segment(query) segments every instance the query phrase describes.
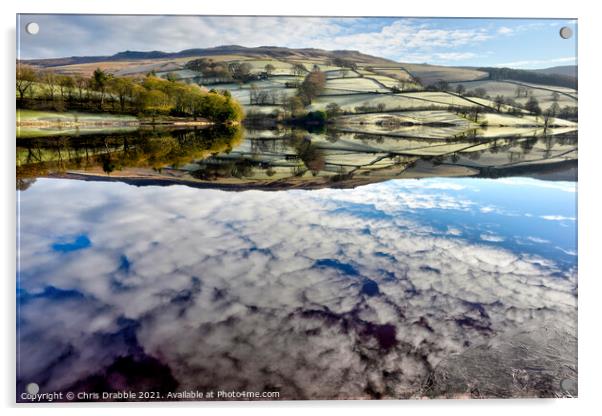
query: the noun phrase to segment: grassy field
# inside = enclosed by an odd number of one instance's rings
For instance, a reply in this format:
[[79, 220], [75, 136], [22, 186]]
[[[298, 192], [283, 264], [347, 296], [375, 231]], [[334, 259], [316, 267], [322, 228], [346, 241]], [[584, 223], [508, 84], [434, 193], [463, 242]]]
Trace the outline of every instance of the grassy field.
[[60, 113], [60, 112], [41, 111], [17, 109], [17, 123], [40, 122], [53, 122], [58, 121], [62, 123], [70, 122], [71, 123], [95, 123], [118, 122], [132, 122], [137, 121], [137, 118], [133, 116], [120, 114], [100, 113], [91, 113], [69, 112]]
[[414, 76], [419, 77], [423, 84], [429, 85], [441, 80], [448, 82], [456, 82], [461, 81], [482, 79], [488, 76], [487, 73], [473, 69], [467, 68], [450, 67], [422, 64], [403, 64], [403, 67]]
[[[187, 57], [183, 58], [161, 59], [124, 60], [114, 61], [105, 61], [89, 63], [75, 64], [55, 66], [51, 68], [59, 73], [73, 74], [77, 74], [85, 76], [89, 76], [98, 68], [116, 75], [143, 75], [153, 70], [157, 72], [167, 71], [171, 71], [183, 68], [186, 63], [200, 57]], [[234, 60], [245, 59], [246, 57], [239, 55], [220, 55], [218, 56], [203, 56], [207, 58], [215, 58], [221, 60]]]
[[[553, 102], [553, 93], [558, 91], [558, 103], [561, 107], [566, 106], [573, 106], [577, 105], [577, 91], [572, 89], [561, 87], [539, 85], [505, 81], [482, 80], [484, 81], [479, 81], [452, 83], [450, 85], [453, 90], [459, 83], [465, 87], [468, 92], [477, 88], [484, 88], [491, 97], [502, 95], [524, 105], [528, 100], [531, 95], [539, 101], [541, 108], [545, 110], [551, 106]], [[519, 87], [526, 87], [529, 97], [522, 96], [517, 97], [516, 92]]]
[[409, 81], [412, 77], [406, 68], [402, 67], [371, 67], [373, 72], [379, 75], [384, 76], [398, 80], [403, 81]]
[[390, 90], [382, 86], [381, 84], [374, 80], [366, 77], [367, 78], [353, 78], [333, 79], [329, 79], [326, 84], [326, 89], [339, 90], [357, 92], [390, 92]]
[[30, 137], [47, 136], [65, 134], [82, 134], [86, 133], [90, 134], [99, 132], [114, 131], [135, 130], [138, 125], [138, 119], [134, 116], [104, 113], [56, 112], [44, 111], [26, 110], [18, 109], [16, 114], [17, 126], [17, 138], [24, 137]]
[[[356, 61], [354, 69], [332, 65], [331, 61], [321, 56], [311, 59], [304, 57], [304, 53], [296, 52], [286, 58], [258, 55], [248, 56], [241, 54], [203, 56], [228, 65], [235, 62], [249, 64], [251, 73], [257, 75], [252, 81], [243, 82], [218, 83], [214, 80], [203, 78], [203, 73], [184, 68], [186, 63], [199, 57], [191, 57], [171, 59], [150, 59], [68, 65], [54, 68], [65, 72], [89, 74], [98, 66], [117, 75], [141, 76], [152, 71], [165, 78], [170, 72], [188, 82], [201, 82], [202, 86], [208, 89], [228, 90], [244, 107], [247, 113], [271, 114], [276, 110], [282, 110], [282, 104], [297, 93], [295, 85], [302, 82], [306, 74], [294, 74], [294, 64], [303, 64], [309, 71], [316, 67], [325, 72], [326, 84], [320, 95], [314, 98], [306, 111], [325, 110], [329, 104], [336, 103], [346, 115], [369, 113], [406, 112], [408, 119], [419, 120], [417, 124], [442, 122], [455, 125], [430, 134], [439, 136], [447, 134], [454, 135], [460, 130], [486, 124], [490, 127], [542, 127], [543, 120], [530, 116], [523, 109], [514, 109], [508, 105], [498, 107], [493, 100], [498, 94], [513, 99], [523, 106], [529, 97], [515, 97], [517, 88], [526, 88], [529, 95], [535, 97], [544, 111], [553, 104], [552, 94], [558, 93], [558, 103], [561, 107], [577, 105], [577, 91], [566, 88], [517, 83], [513, 81], [500, 81], [482, 80], [489, 74], [474, 69], [420, 64], [404, 64], [366, 59]], [[484, 87], [489, 98], [478, 98], [442, 91], [427, 91], [422, 88], [441, 80], [448, 81], [452, 92], [460, 82], [469, 91]], [[476, 123], [456, 115], [442, 115], [441, 110], [447, 110], [450, 106], [467, 109], [478, 107], [482, 113]], [[378, 123], [370, 118], [360, 118], [364, 123], [364, 129], [379, 131], [381, 127], [367, 126]], [[260, 103], [250, 100], [254, 91], [266, 93], [269, 97]], [[424, 133], [422, 126], [405, 130], [408, 135], [416, 136]], [[576, 124], [555, 119], [555, 126], [576, 128]], [[270, 76], [265, 73], [266, 64], [274, 68]], [[419, 78], [423, 85], [412, 82], [414, 77]], [[42, 87], [35, 85], [34, 92], [42, 92]], [[519, 116], [507, 114], [515, 111]]]

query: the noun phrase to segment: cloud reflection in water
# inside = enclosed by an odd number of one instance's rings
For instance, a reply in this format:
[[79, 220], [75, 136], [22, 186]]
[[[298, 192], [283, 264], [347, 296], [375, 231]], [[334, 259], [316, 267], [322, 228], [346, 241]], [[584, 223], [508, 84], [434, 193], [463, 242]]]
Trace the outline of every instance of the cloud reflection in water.
[[[231, 192], [193, 189], [180, 186], [138, 188], [122, 184], [41, 179], [21, 195], [18, 387], [34, 380], [46, 391], [98, 386], [91, 382], [115, 373], [115, 363], [125, 359], [152, 364], [171, 375], [178, 389], [280, 390], [282, 399], [319, 399], [374, 397], [411, 397], [421, 394], [430, 373], [445, 357], [493, 342], [505, 342], [512, 334], [532, 332], [541, 341], [540, 328], [548, 326], [572, 339], [576, 336], [576, 275], [574, 187], [568, 183], [545, 183], [522, 179], [519, 187], [510, 180], [444, 179], [393, 181], [348, 190]], [[559, 351], [576, 370], [576, 357], [570, 347]], [[77, 250], [56, 250], [57, 244], [77, 245]], [[106, 383], [114, 388], [119, 384], [112, 375]], [[565, 218], [550, 222], [541, 216]]]

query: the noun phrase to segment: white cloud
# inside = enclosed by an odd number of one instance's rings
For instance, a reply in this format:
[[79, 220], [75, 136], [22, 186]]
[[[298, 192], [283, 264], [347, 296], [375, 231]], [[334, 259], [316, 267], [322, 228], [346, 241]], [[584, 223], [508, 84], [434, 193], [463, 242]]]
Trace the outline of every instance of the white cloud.
[[530, 236], [526, 238], [528, 240], [535, 243], [542, 244], [548, 244], [551, 242], [548, 240], [537, 237]]
[[501, 242], [505, 241], [505, 238], [501, 236], [494, 234], [489, 234], [491, 233], [487, 234], [481, 234], [480, 237], [482, 240], [490, 242]]
[[540, 217], [543, 218], [543, 219], [551, 221], [574, 221], [577, 219], [574, 217], [570, 217], [559, 215], [545, 215]]
[[503, 35], [509, 35], [515, 32], [514, 31], [514, 30], [508, 27], [504, 26], [503, 26], [498, 29], [497, 33]]
[[472, 52], [450, 52], [446, 53], [439, 53], [435, 54], [435, 58], [438, 60], [447, 61], [460, 61], [467, 60], [473, 58], [477, 56], [477, 54]]
[[379, 32], [360, 33], [337, 36], [331, 39], [323, 39], [316, 44], [327, 49], [329, 45], [335, 44], [337, 49], [356, 49], [379, 56], [393, 56], [400, 60], [410, 60], [406, 54], [410, 53], [443, 60], [452, 60], [467, 59], [470, 52], [440, 52], [433, 54], [439, 48], [447, 49], [475, 45], [491, 38], [490, 34], [484, 29], [444, 29], [436, 28], [426, 24], [418, 25], [412, 19], [396, 21], [384, 27]]
[[450, 235], [458, 236], [462, 235], [462, 231], [459, 229], [455, 227], [448, 227], [447, 232]]
[[577, 254], [578, 254], [576, 250], [567, 250], [557, 246], [555, 248], [565, 253], [566, 254], [573, 256], [577, 256]]
[[424, 23], [413, 19], [398, 19], [375, 29], [368, 19], [354, 18], [274, 17], [162, 16], [59, 16], [39, 15], [25, 18], [25, 23], [32, 19], [39, 23], [44, 35], [35, 37], [23, 34], [21, 53], [23, 58], [46, 58], [68, 56], [110, 55], [125, 50], [157, 50], [173, 52], [185, 49], [234, 44], [246, 46], [284, 46], [301, 48], [348, 49], [393, 59], [412, 61], [419, 57], [440, 61], [461, 61], [477, 56], [473, 52], [449, 50], [456, 48], [476, 45], [493, 37], [485, 28], [438, 28], [435, 22]]
[[512, 177], [514, 178], [501, 178], [497, 179], [498, 182], [509, 185], [513, 185], [521, 187], [527, 186], [531, 187], [544, 188], [562, 191], [564, 192], [575, 193], [577, 192], [577, 187], [576, 182], [550, 181], [541, 181], [530, 178]]
[[525, 68], [529, 68], [533, 69], [538, 68], [543, 68], [558, 65], [577, 64], [576, 56], [571, 57], [564, 57], [551, 59], [529, 60], [525, 60], [509, 62], [501, 63], [493, 65], [499, 67]]

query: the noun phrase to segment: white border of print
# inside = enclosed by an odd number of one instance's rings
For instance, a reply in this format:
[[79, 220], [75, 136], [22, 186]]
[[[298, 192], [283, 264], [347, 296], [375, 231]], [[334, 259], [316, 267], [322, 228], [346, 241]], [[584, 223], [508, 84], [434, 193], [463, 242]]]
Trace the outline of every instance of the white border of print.
[[[217, 411], [229, 413], [244, 412], [248, 415], [261, 414], [306, 414], [310, 412], [344, 410], [347, 415], [358, 415], [370, 411], [404, 414], [471, 414], [506, 415], [510, 412], [544, 413], [548, 415], [589, 414], [599, 403], [601, 370], [598, 349], [601, 344], [599, 327], [601, 282], [599, 270], [597, 236], [602, 234], [600, 228], [600, 196], [599, 169], [602, 139], [596, 124], [600, 117], [599, 113], [599, 57], [600, 21], [594, 3], [557, 1], [529, 2], [522, 0], [507, 0], [501, 3], [456, 0], [452, 1], [429, 0], [422, 2], [398, 2], [375, 0], [368, 2], [341, 2], [317, 0], [305, 0], [301, 2], [231, 0], [227, 2], [206, 2], [150, 0], [135, 1], [109, 0], [94, 2], [59, 0], [22, 0], [2, 3], [4, 62], [0, 67], [5, 96], [0, 101], [4, 133], [2, 141], [2, 224], [3, 236], [0, 249], [4, 271], [3, 277], [2, 328], [2, 374], [0, 378], [0, 391], [2, 406], [8, 408], [8, 414], [38, 410], [52, 414], [81, 415], [83, 410], [89, 414], [105, 415], [107, 410], [116, 415], [127, 414], [132, 411], [143, 411], [149, 415], [164, 415], [167, 408], [182, 413], [199, 415]], [[194, 14], [371, 16], [514, 17], [567, 17], [579, 19], [579, 77], [580, 95], [579, 220], [579, 399], [549, 400], [398, 401], [378, 402], [371, 401], [210, 403], [202, 402], [183, 403], [129, 404], [15, 405], [15, 206], [15, 141], [14, 89], [15, 53], [15, 13]]]

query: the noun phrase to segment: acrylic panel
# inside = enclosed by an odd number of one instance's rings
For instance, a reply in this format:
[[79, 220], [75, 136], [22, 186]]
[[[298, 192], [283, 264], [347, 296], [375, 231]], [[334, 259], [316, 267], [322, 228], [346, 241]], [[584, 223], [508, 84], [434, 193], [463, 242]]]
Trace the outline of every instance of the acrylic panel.
[[414, 399], [577, 397], [577, 23], [576, 19], [414, 18], [108, 15], [18, 14], [16, 75], [17, 291], [17, 402]]

